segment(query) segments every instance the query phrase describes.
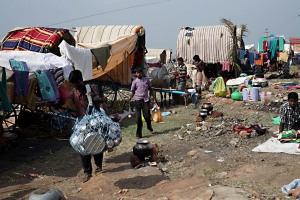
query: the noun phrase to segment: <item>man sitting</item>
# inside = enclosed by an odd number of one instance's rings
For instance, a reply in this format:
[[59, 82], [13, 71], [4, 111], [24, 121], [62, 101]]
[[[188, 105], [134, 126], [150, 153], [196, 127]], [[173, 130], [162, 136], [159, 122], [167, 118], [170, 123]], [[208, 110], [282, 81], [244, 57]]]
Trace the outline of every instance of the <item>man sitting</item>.
[[295, 129], [293, 130], [300, 130], [299, 116], [300, 114], [300, 107], [298, 101], [298, 93], [294, 92], [292, 92], [288, 94], [288, 102], [284, 103], [280, 108], [280, 119], [279, 132]]

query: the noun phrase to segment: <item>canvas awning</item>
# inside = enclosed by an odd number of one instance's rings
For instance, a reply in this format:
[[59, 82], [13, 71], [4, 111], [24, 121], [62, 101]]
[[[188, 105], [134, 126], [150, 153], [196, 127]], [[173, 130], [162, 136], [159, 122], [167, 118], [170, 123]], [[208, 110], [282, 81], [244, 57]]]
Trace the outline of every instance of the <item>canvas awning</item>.
[[142, 26], [125, 26], [103, 26], [81, 27], [77, 27], [76, 30], [75, 38], [77, 42], [77, 46], [90, 49], [96, 58], [98, 62], [99, 66], [97, 68], [93, 68], [93, 79], [103, 76], [105, 74], [109, 74], [112, 79], [116, 82], [126, 85], [131, 83], [131, 68], [133, 60], [132, 54], [134, 51], [137, 43], [138, 37], [138, 33], [143, 29]]

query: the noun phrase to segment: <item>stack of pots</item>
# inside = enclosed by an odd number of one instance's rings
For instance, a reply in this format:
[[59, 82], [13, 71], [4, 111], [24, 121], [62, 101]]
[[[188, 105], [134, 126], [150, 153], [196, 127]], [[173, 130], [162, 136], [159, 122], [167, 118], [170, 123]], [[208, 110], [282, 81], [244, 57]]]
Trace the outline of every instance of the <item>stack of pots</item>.
[[213, 107], [212, 103], [208, 102], [206, 102], [202, 104], [200, 111], [200, 117], [204, 118], [208, 116], [206, 115], [210, 115], [213, 109]]

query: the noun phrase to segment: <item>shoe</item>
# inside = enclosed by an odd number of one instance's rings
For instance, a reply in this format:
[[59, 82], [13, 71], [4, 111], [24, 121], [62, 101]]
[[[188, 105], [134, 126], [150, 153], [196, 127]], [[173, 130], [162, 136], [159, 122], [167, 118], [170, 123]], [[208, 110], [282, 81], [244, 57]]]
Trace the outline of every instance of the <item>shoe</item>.
[[88, 181], [88, 179], [89, 181], [92, 176], [91, 174], [85, 173], [84, 174], [83, 179], [83, 183]]
[[142, 138], [142, 133], [136, 133], [136, 138], [138, 139]]
[[95, 174], [101, 173], [102, 171], [102, 167], [97, 166], [94, 172], [95, 172]]
[[153, 132], [153, 128], [151, 127], [147, 127], [147, 129], [151, 132]]

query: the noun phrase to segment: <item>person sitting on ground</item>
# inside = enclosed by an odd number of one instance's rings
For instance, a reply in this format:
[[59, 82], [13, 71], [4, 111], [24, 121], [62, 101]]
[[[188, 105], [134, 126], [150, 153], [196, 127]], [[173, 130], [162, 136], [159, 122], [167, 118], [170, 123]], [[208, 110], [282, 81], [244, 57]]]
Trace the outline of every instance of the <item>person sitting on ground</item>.
[[300, 128], [299, 124], [300, 106], [298, 102], [298, 93], [294, 92], [290, 92], [288, 95], [288, 102], [284, 103], [280, 108], [280, 119], [279, 132], [295, 129], [293, 130], [299, 130]]

